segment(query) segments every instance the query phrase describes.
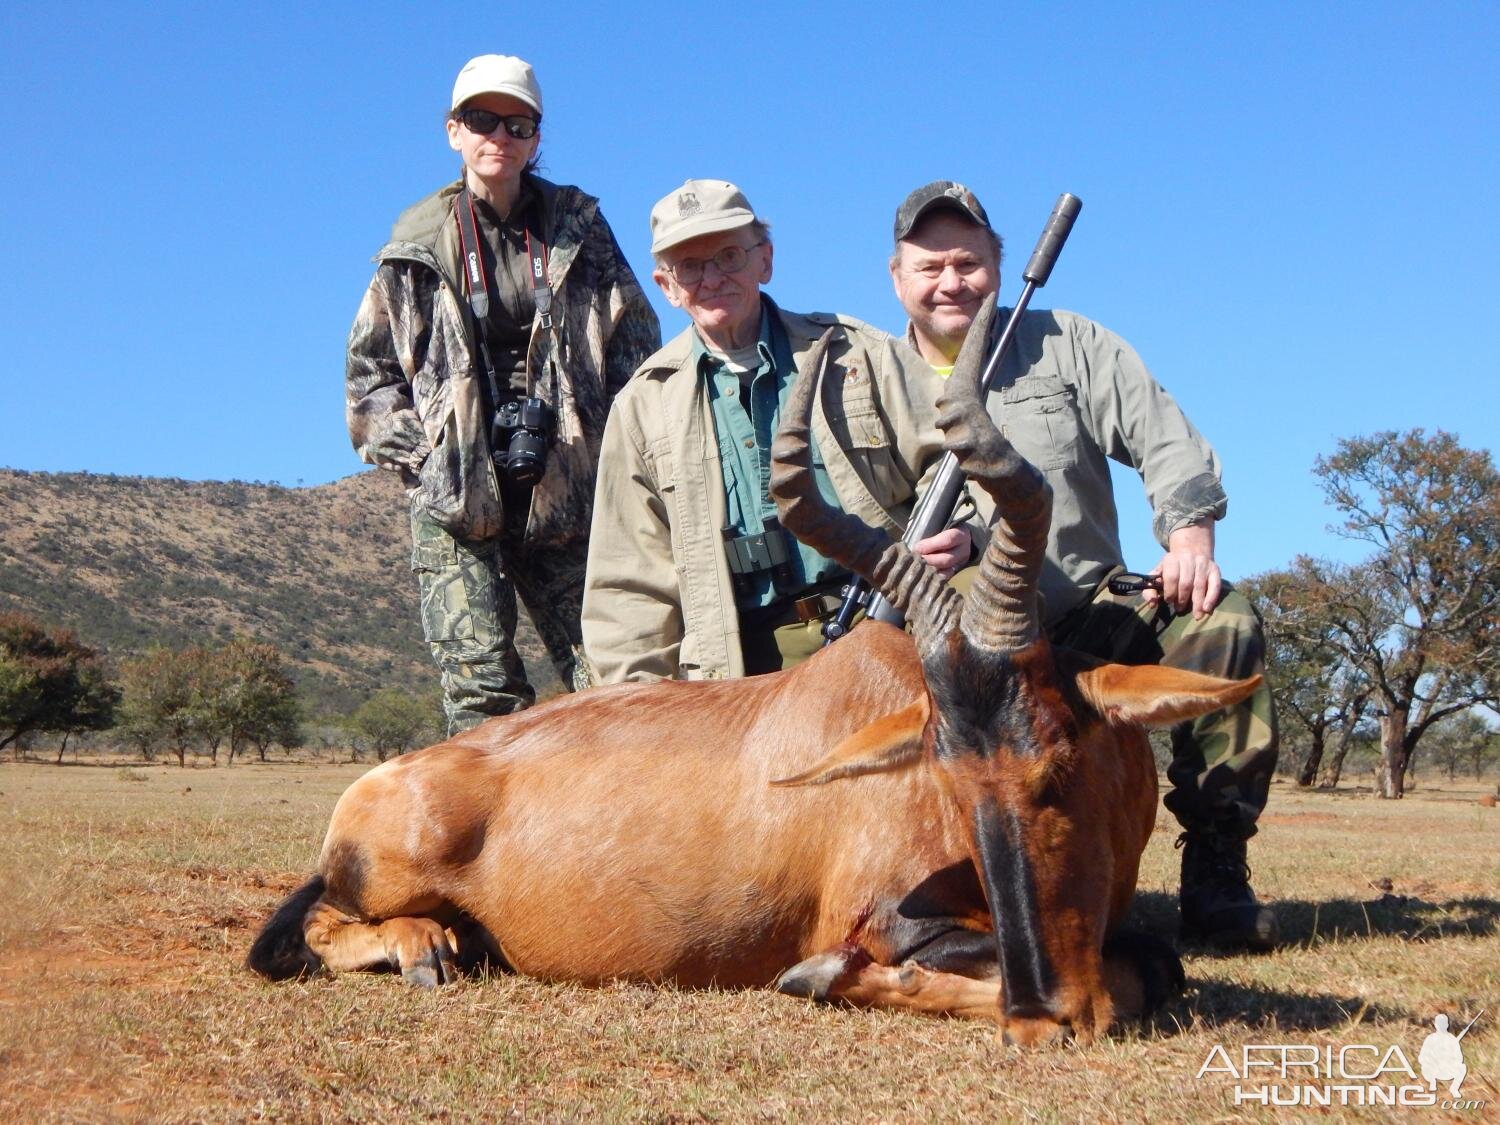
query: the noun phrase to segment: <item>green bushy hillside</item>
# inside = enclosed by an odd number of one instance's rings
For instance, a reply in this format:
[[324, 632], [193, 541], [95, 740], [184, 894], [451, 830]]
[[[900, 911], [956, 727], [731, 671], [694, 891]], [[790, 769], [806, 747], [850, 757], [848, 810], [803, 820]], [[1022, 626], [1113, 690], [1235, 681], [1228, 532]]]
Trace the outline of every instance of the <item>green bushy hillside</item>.
[[[73, 473], [55, 474], [0, 470], [0, 610], [14, 610], [75, 630], [84, 641], [120, 658], [160, 644], [172, 647], [221, 642], [238, 633], [276, 644], [295, 663], [303, 700], [311, 713], [347, 710], [382, 687], [428, 688], [437, 676], [421, 638], [415, 581], [410, 571], [405, 498], [392, 475], [370, 471], [314, 488]], [[522, 649], [540, 692], [557, 684], [536, 635], [523, 625]]]

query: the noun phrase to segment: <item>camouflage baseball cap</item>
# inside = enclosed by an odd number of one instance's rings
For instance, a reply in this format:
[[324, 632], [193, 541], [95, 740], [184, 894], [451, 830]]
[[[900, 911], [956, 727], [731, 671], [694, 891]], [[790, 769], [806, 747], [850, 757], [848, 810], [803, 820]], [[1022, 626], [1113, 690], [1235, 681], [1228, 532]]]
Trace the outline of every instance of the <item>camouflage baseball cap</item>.
[[651, 251], [653, 255], [698, 236], [731, 230], [759, 221], [745, 196], [737, 186], [726, 181], [706, 179], [691, 179], [657, 202], [651, 211], [650, 224], [652, 238]]
[[896, 214], [894, 228], [894, 241], [899, 242], [908, 237], [920, 220], [935, 209], [944, 208], [955, 210], [974, 224], [992, 229], [986, 213], [974, 193], [962, 184], [946, 180], [937, 180], [929, 183], [911, 192], [901, 204]]

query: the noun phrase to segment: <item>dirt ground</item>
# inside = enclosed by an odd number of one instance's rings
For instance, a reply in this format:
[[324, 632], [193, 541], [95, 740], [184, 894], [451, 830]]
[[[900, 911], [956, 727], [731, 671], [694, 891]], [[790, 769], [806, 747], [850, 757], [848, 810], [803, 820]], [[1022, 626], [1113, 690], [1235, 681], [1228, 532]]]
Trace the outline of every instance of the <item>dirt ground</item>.
[[[1377, 1049], [1394, 1068], [1393, 1047], [1413, 1065], [1435, 1013], [1448, 1013], [1455, 1032], [1480, 1015], [1461, 1044], [1469, 1070], [1456, 1105], [1293, 1110], [1361, 1120], [1500, 1120], [1500, 811], [1477, 802], [1494, 784], [1425, 785], [1402, 802], [1377, 801], [1366, 792], [1304, 793], [1278, 782], [1251, 853], [1257, 891], [1277, 904], [1287, 945], [1271, 957], [1187, 957], [1189, 988], [1152, 1025], [1088, 1047], [1026, 1052], [1001, 1047], [988, 1025], [816, 1007], [763, 992], [688, 992], [625, 984], [594, 990], [499, 976], [420, 993], [389, 975], [355, 975], [270, 986], [241, 966], [255, 929], [311, 869], [333, 802], [366, 765], [250, 763], [215, 769], [105, 762], [0, 765], [0, 881], [9, 899], [0, 915], [0, 1109], [8, 1120], [360, 1120], [389, 1119], [870, 1120], [1210, 1120], [1273, 1115], [1253, 1098], [1260, 1079], [1236, 1077], [1246, 1057], [1302, 1046]], [[1175, 830], [1164, 813], [1146, 856], [1136, 914], [1166, 937], [1175, 928]]]

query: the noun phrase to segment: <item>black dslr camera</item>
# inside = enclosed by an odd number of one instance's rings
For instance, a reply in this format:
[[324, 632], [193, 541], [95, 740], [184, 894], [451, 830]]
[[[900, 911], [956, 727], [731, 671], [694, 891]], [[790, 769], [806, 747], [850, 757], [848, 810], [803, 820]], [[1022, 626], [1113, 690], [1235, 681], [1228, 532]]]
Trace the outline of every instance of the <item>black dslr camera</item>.
[[530, 397], [501, 404], [495, 417], [495, 460], [509, 483], [533, 487], [542, 477], [545, 470], [547, 452], [556, 424], [556, 413], [553, 407], [539, 398]]

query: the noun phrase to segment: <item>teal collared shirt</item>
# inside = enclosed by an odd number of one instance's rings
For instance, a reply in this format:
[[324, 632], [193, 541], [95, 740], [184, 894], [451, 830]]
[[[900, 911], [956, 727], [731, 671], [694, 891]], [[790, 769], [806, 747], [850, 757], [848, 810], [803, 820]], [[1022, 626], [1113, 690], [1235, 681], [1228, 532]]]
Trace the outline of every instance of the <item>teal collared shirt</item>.
[[[757, 348], [761, 363], [750, 378], [748, 394], [742, 396], [742, 377], [710, 353], [695, 330], [692, 361], [708, 392], [726, 494], [727, 537], [761, 533], [777, 513], [769, 494], [770, 448], [779, 424], [780, 412], [797, 377], [791, 348], [773, 301], [762, 293], [762, 314]], [[796, 596], [808, 587], [848, 573], [837, 564], [788, 536], [789, 543], [797, 548], [789, 560], [785, 583], [778, 587], [770, 570], [752, 573], [736, 583], [738, 609], [745, 610], [762, 607], [787, 596]], [[814, 442], [813, 449], [814, 479], [824, 499], [837, 509], [843, 509]]]

